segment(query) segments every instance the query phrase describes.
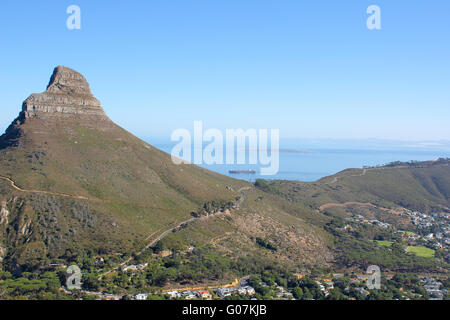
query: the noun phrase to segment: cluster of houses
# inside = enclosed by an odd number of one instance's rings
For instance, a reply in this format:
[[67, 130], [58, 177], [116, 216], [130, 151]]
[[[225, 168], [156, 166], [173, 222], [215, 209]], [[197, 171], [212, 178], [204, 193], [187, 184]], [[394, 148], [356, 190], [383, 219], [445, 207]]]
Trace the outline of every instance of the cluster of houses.
[[406, 214], [411, 217], [411, 222], [420, 229], [423, 229], [431, 227], [438, 227], [439, 231], [435, 233], [430, 233], [421, 239], [428, 242], [436, 249], [444, 249], [450, 246], [450, 214], [443, 214], [433, 213], [429, 215], [418, 212], [407, 212]]
[[[162, 293], [172, 299], [199, 300], [212, 300], [215, 292], [217, 297], [224, 299], [227, 297], [238, 295], [251, 297], [255, 295], [255, 289], [245, 282], [235, 287], [224, 287], [212, 290], [192, 290], [178, 291], [176, 290]], [[443, 300], [448, 293], [447, 289], [443, 288], [443, 284], [432, 277], [425, 277], [420, 280], [431, 300]], [[364, 287], [370, 275], [362, 274], [358, 274], [350, 278], [350, 285], [345, 288], [345, 292], [350, 293], [350, 291], [355, 292], [364, 297], [369, 296], [369, 291]], [[339, 280], [345, 274], [333, 274], [331, 279], [317, 278], [315, 282], [326, 298], [330, 295], [330, 290], [334, 289], [334, 279]], [[293, 294], [281, 286], [274, 288], [275, 298], [279, 300], [295, 300]], [[93, 294], [98, 295], [99, 299], [106, 300], [120, 300], [121, 296], [103, 293], [82, 291], [85, 294]], [[132, 300], [147, 300], [150, 294], [140, 293], [132, 296]], [[267, 284], [261, 283], [262, 286], [268, 286]], [[352, 296], [349, 300], [356, 300]], [[257, 300], [254, 297], [250, 300]]]
[[[359, 294], [365, 297], [369, 295], [369, 291], [367, 291], [364, 287], [364, 286], [369, 278], [369, 275], [365, 274], [358, 274], [350, 278], [350, 283], [353, 287], [348, 286], [344, 289], [346, 293], [351, 291], [349, 290], [353, 290]], [[334, 284], [332, 280], [328, 279], [324, 279], [323, 281], [327, 287], [328, 291], [334, 288]], [[343, 275], [345, 274], [335, 274], [332, 276], [336, 279], [339, 279], [345, 276]], [[348, 298], [351, 300], [355, 300], [355, 298]], [[329, 294], [325, 294], [326, 297]]]
[[375, 226], [376, 226], [386, 229], [390, 227], [391, 225], [389, 223], [383, 222], [375, 219], [373, 220], [369, 220], [369, 223]]
[[[196, 300], [200, 299], [205, 300], [212, 300], [213, 296], [209, 290], [190, 290], [180, 291], [175, 290], [163, 293], [171, 299], [175, 299]], [[241, 295], [253, 296], [255, 294], [255, 290], [253, 287], [246, 285], [241, 286], [226, 288], [219, 288], [215, 290], [218, 297], [223, 298], [238, 294]], [[133, 297], [134, 300], [147, 300], [149, 294], [141, 293], [134, 296]], [[287, 291], [286, 294], [290, 294]]]
[[407, 212], [406, 215], [410, 216], [412, 224], [420, 228], [425, 228], [430, 227], [433, 225], [434, 219], [431, 215], [424, 214], [420, 212]]
[[187, 300], [200, 299], [207, 300], [211, 300], [212, 298], [212, 294], [207, 290], [198, 290], [194, 291], [189, 290], [180, 292], [176, 291], [170, 291], [166, 293], [170, 298], [171, 299], [180, 299], [182, 298]]
[[367, 220], [366, 218], [361, 215], [354, 215], [352, 218], [348, 219], [348, 220], [370, 224], [376, 226], [387, 229], [388, 228], [391, 226], [389, 223], [383, 222], [375, 219], [371, 220]]
[[276, 299], [281, 300], [294, 300], [293, 294], [281, 286], [278, 286], [276, 289], [275, 293]]
[[100, 293], [98, 296], [100, 300], [113, 300], [117, 301], [122, 299], [122, 297], [121, 295], [117, 295], [105, 293]]
[[326, 280], [328, 281], [326, 285], [323, 284], [319, 281], [315, 281], [321, 291], [325, 296], [326, 298], [329, 294], [328, 288], [329, 289], [330, 289], [334, 288], [334, 283], [330, 280]]
[[[412, 224], [422, 231], [418, 231], [423, 235], [416, 234], [411, 232], [397, 231], [396, 233], [401, 234], [402, 238], [413, 243], [409, 244], [414, 246], [417, 241], [421, 242], [424, 246], [438, 250], [445, 251], [450, 247], [450, 214], [440, 214], [438, 213], [426, 214], [416, 211], [408, 211], [399, 215], [410, 217]], [[388, 223], [377, 220], [368, 220], [361, 215], [355, 215], [352, 217], [345, 220], [361, 223], [365, 223], [387, 229], [392, 226]], [[431, 227], [438, 231], [426, 234], [424, 231]], [[352, 230], [352, 226], [348, 224], [342, 229], [346, 231]], [[450, 263], [450, 256], [446, 261]]]
[[421, 282], [428, 295], [430, 296], [430, 300], [443, 300], [445, 295], [449, 292], [445, 289], [441, 289], [442, 283], [436, 280], [435, 278], [431, 277], [426, 277], [422, 279], [421, 278]]
[[226, 288], [218, 288], [216, 292], [219, 297], [223, 298], [231, 296], [236, 294], [243, 295], [253, 296], [255, 294], [255, 290], [253, 287], [246, 285], [242, 286]]
[[[196, 299], [211, 300], [212, 298], [212, 294], [207, 290], [203, 290], [193, 291], [188, 290], [188, 291], [179, 292], [177, 291], [173, 291], [164, 293], [170, 297], [170, 299], [182, 299], [191, 300]], [[135, 300], [147, 300], [149, 294], [141, 293], [136, 295], [132, 298]]]
[[421, 229], [437, 225], [441, 226], [443, 230], [443, 234], [447, 234], [450, 232], [450, 228], [448, 224], [450, 221], [450, 214], [445, 214], [433, 213], [428, 215], [420, 212], [414, 211], [410, 211], [405, 214], [410, 217], [412, 224], [416, 226]]
[[[90, 295], [97, 296], [97, 300], [120, 300], [122, 299], [122, 295], [108, 294], [110, 293], [100, 292], [96, 292], [84, 290], [82, 290], [81, 293], [85, 295]], [[66, 294], [71, 295], [69, 294], [73, 294], [70, 291], [64, 290]]]

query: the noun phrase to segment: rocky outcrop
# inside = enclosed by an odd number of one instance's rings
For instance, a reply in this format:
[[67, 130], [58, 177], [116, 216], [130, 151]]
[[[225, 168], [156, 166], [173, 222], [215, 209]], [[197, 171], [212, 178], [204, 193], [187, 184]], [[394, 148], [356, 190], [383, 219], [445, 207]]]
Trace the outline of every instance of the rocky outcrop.
[[22, 113], [24, 118], [42, 118], [51, 117], [55, 115], [61, 116], [62, 115], [85, 115], [107, 119], [107, 117], [102, 108], [100, 103], [92, 94], [88, 83], [84, 77], [79, 73], [67, 67], [59, 66], [55, 68], [45, 92], [38, 94], [33, 94], [23, 102]]
[[[10, 213], [7, 209], [7, 203], [6, 201], [2, 201], [0, 207], [0, 264], [3, 260], [5, 255], [5, 249], [3, 248], [3, 244], [5, 235], [5, 231], [7, 226], [9, 222], [8, 217]], [[1, 267], [0, 265], [0, 269], [1, 271]]]
[[9, 212], [6, 207], [6, 201], [2, 201], [1, 205], [0, 214], [0, 225], [4, 224], [6, 225], [8, 224], [8, 220]]

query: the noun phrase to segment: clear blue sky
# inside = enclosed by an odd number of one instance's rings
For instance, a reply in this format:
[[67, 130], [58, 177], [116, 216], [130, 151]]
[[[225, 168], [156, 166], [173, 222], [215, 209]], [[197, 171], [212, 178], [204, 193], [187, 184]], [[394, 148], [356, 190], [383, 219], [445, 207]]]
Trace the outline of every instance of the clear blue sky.
[[[203, 120], [206, 128], [280, 128], [282, 137], [323, 138], [371, 138], [417, 140], [450, 140], [450, 0], [381, 1], [349, 0], [335, 1], [238, 0], [62, 1], [38, 1], [2, 0], [0, 6], [0, 67], [1, 107], [0, 130], [3, 131], [20, 110], [22, 101], [31, 93], [44, 91], [53, 68], [59, 64], [74, 68], [86, 76], [94, 93], [114, 121], [141, 137], [168, 137], [175, 128], [192, 129], [194, 120]], [[369, 31], [366, 27], [366, 8], [372, 4], [381, 6], [382, 31]], [[81, 30], [67, 30], [66, 25], [66, 9], [71, 3], [81, 7]]]

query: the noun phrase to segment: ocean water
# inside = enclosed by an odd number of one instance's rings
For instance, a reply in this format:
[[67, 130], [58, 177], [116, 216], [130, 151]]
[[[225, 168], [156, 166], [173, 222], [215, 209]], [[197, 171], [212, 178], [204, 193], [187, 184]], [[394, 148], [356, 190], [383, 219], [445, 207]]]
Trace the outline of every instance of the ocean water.
[[[202, 164], [201, 167], [235, 178], [253, 182], [257, 178], [270, 179], [295, 180], [307, 182], [311, 182], [349, 168], [360, 168], [367, 166], [383, 165], [395, 161], [409, 161], [414, 160], [419, 161], [434, 160], [438, 158], [450, 158], [450, 142], [401, 142], [370, 140], [365, 141], [337, 140], [286, 140], [280, 141], [279, 158], [279, 170], [277, 174], [269, 176], [260, 175], [260, 165], [234, 165], [220, 164], [208, 165]], [[150, 144], [170, 154], [176, 143], [158, 140], [146, 139]], [[256, 174], [243, 173], [230, 175], [229, 170], [255, 170]], [[238, 152], [246, 152], [244, 150], [235, 152], [235, 159]]]

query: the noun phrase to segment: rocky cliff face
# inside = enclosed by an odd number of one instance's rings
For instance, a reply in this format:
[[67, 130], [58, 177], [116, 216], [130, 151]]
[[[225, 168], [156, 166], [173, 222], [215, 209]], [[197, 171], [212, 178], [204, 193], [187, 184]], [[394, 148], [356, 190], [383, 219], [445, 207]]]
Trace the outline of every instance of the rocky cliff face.
[[102, 119], [108, 119], [102, 108], [100, 103], [92, 94], [88, 83], [84, 77], [79, 73], [67, 67], [59, 66], [55, 68], [45, 93], [33, 94], [23, 102], [22, 115], [25, 119], [30, 118], [47, 118], [56, 115], [60, 116], [81, 115], [87, 115]]

